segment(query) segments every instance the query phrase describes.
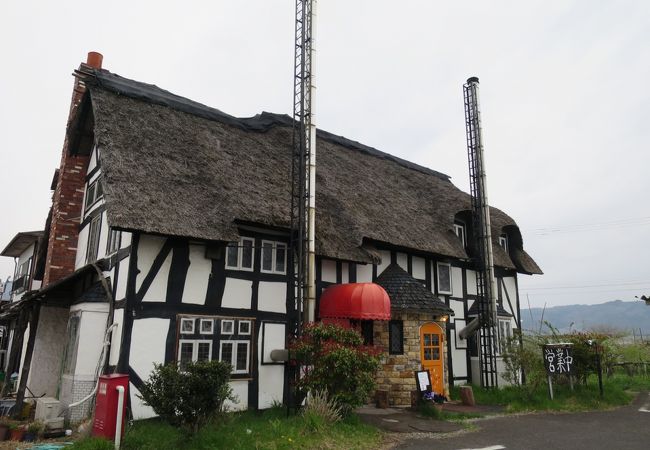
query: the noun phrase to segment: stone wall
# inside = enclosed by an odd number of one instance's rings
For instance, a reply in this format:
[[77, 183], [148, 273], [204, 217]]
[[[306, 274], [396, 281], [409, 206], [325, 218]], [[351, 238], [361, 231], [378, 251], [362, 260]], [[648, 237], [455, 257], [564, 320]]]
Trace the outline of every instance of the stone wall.
[[[393, 320], [403, 320], [403, 355], [392, 355], [387, 352], [389, 341], [388, 321], [374, 321], [374, 344], [386, 350], [386, 354], [382, 359], [382, 365], [377, 373], [376, 380], [377, 384], [376, 389], [388, 391], [389, 406], [406, 407], [411, 407], [411, 401], [410, 392], [416, 389], [414, 371], [422, 370], [420, 355], [420, 341], [419, 330], [423, 324], [434, 321], [430, 313], [405, 313], [393, 311]], [[448, 378], [447, 341], [444, 333], [446, 329], [445, 322], [435, 321], [443, 330], [444, 377], [445, 391], [448, 390]]]

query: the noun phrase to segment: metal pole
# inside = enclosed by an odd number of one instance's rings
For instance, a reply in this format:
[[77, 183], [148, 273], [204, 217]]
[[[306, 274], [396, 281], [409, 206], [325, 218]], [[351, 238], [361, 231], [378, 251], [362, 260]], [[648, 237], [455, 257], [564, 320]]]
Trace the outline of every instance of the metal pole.
[[554, 398], [553, 387], [552, 382], [552, 378], [550, 374], [548, 375], [547, 376], [548, 382], [548, 386], [549, 396], [552, 401]]

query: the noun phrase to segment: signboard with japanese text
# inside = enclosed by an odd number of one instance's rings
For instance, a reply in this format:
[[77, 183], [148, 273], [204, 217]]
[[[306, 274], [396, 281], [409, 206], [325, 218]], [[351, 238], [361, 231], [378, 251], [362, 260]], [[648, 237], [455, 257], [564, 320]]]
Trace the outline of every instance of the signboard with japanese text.
[[547, 344], [543, 346], [544, 363], [548, 375], [571, 375], [573, 365], [572, 344], [564, 343], [558, 344]]

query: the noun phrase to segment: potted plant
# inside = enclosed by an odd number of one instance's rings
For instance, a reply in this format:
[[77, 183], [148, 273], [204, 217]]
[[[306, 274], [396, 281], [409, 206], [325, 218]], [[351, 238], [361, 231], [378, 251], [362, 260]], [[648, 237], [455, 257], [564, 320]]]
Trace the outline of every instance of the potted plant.
[[36, 421], [29, 424], [24, 435], [23, 440], [27, 442], [32, 442], [37, 440], [38, 436], [43, 429], [43, 425], [40, 422]]
[[10, 440], [17, 441], [22, 441], [25, 432], [25, 428], [24, 425], [17, 423], [11, 423], [9, 426], [10, 436]]

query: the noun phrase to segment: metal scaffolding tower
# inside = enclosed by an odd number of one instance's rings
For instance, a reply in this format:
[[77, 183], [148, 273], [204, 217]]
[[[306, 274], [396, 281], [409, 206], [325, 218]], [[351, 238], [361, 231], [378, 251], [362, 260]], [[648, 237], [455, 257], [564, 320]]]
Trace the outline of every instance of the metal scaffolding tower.
[[483, 142], [478, 94], [478, 78], [472, 77], [463, 85], [470, 182], [473, 224], [473, 232], [476, 250], [475, 259], [477, 270], [477, 296], [480, 326], [478, 339], [479, 345], [479, 363], [481, 375], [481, 387], [497, 387], [496, 356], [495, 358], [497, 325], [496, 316], [496, 293], [489, 208], [487, 195], [486, 174], [483, 153]]

